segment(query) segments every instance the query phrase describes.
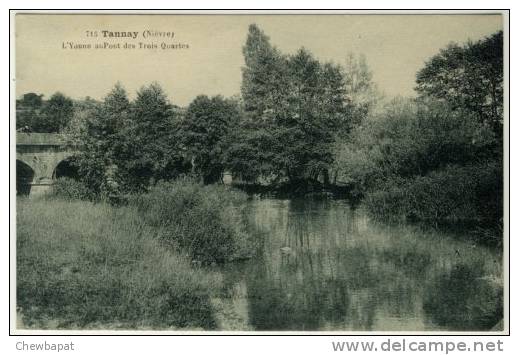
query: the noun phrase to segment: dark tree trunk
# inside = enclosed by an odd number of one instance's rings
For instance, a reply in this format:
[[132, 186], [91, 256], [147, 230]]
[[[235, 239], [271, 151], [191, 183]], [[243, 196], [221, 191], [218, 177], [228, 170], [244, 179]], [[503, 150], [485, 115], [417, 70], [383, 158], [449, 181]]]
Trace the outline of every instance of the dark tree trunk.
[[324, 169], [326, 170], [323, 170], [323, 183], [325, 187], [331, 186], [330, 185], [330, 178], [328, 170]]

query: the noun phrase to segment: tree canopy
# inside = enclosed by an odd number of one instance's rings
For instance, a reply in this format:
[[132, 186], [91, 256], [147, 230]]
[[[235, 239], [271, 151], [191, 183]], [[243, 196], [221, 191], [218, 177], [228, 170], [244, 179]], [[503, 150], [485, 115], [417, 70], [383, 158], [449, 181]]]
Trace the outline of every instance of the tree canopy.
[[165, 93], [158, 84], [154, 83], [140, 89], [135, 100], [130, 102], [123, 87], [118, 83], [101, 103], [85, 111], [84, 125], [76, 130], [73, 138], [80, 151], [76, 161], [80, 171], [81, 178], [91, 190], [94, 195], [106, 196], [143, 191], [156, 182], [162, 180], [169, 180], [182, 172], [184, 167], [178, 140], [175, 117]]
[[194, 172], [200, 175], [205, 183], [212, 183], [220, 181], [224, 170], [224, 153], [228, 148], [229, 142], [228, 135], [230, 130], [238, 124], [239, 114], [237, 103], [229, 99], [225, 99], [221, 96], [217, 96], [210, 98], [204, 95], [200, 95], [194, 99], [187, 109], [185, 116], [180, 123], [180, 132], [179, 137], [182, 144], [182, 148], [188, 158], [189, 156], [193, 165]]
[[63, 131], [68, 125], [74, 114], [74, 103], [70, 98], [59, 92], [55, 92], [47, 101], [42, 100], [43, 95], [39, 95], [34, 93], [26, 93], [21, 100], [17, 100], [17, 117], [16, 126], [18, 130], [43, 133], [57, 133]]
[[416, 89], [422, 97], [431, 97], [445, 102], [455, 109], [464, 109], [475, 113], [481, 122], [490, 125], [495, 132], [501, 135], [503, 120], [503, 32], [500, 31], [492, 35], [476, 42], [469, 42], [463, 45], [451, 44], [432, 57], [417, 74], [417, 85]]
[[254, 179], [260, 175], [265, 176], [285, 177], [290, 180], [315, 179], [321, 174], [326, 175], [332, 162], [331, 144], [334, 138], [332, 133], [335, 128], [349, 125], [345, 100], [345, 83], [340, 67], [332, 63], [321, 63], [307, 50], [302, 48], [293, 55], [284, 55], [271, 45], [269, 39], [254, 23], [250, 28], [243, 50], [245, 65], [242, 72], [242, 92], [245, 120], [244, 131], [238, 146], [232, 148], [234, 153], [229, 162], [231, 169], [240, 176]]

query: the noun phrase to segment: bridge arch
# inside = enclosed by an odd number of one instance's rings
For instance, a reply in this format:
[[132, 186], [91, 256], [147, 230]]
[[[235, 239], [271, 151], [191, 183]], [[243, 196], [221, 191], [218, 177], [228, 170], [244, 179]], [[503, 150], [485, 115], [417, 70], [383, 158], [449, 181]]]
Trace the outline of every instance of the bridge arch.
[[31, 190], [32, 185], [34, 181], [35, 173], [34, 169], [24, 161], [17, 159], [16, 162], [16, 191], [17, 195], [29, 195]]
[[77, 166], [74, 165], [75, 157], [72, 155], [65, 158], [58, 163], [54, 169], [52, 177], [54, 180], [65, 177], [71, 178], [76, 180], [79, 179], [79, 174]]
[[[46, 193], [55, 180], [55, 175], [60, 176], [70, 174], [70, 170], [67, 174], [67, 164], [61, 162], [76, 154], [75, 147], [67, 143], [67, 138], [61, 134], [41, 133], [22, 133], [18, 132], [16, 136], [16, 159], [21, 162], [17, 164], [17, 170], [24, 171], [17, 180], [20, 187], [17, 191], [25, 193], [27, 190], [31, 196]], [[32, 176], [32, 179], [29, 184], [27, 177], [22, 178], [22, 176]], [[26, 167], [27, 166], [32, 169], [32, 175]], [[23, 162], [26, 166], [20, 165]]]

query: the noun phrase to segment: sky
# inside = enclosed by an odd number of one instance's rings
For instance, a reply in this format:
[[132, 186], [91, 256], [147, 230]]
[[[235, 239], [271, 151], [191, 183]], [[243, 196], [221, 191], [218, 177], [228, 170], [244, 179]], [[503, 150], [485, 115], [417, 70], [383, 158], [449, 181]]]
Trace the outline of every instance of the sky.
[[[504, 28], [501, 15], [316, 15], [63, 15], [17, 14], [15, 21], [16, 97], [28, 92], [43, 94], [46, 99], [57, 90], [73, 98], [89, 97], [102, 99], [118, 81], [124, 86], [132, 99], [138, 89], [155, 81], [163, 87], [172, 103], [181, 106], [186, 106], [199, 94], [232, 96], [240, 93], [241, 69], [244, 65], [242, 51], [250, 24], [255, 23], [270, 37], [271, 43], [285, 53], [294, 53], [301, 47], [307, 48], [320, 60], [344, 64], [348, 53], [364, 55], [373, 74], [373, 80], [387, 96], [414, 96], [415, 76], [429, 58], [451, 42], [463, 43], [470, 39], [475, 41]], [[137, 32], [136, 38], [108, 37], [109, 32]], [[161, 49], [161, 43], [182, 45], [189, 48]], [[92, 48], [97, 44], [105, 43], [121, 48]], [[140, 48], [140, 44], [157, 44], [156, 49]], [[76, 44], [91, 45], [91, 48], [71, 49]], [[144, 38], [146, 31], [163, 35]], [[124, 48], [125, 43], [136, 46], [132, 49]], [[168, 31], [174, 33], [173, 38], [165, 37]], [[97, 31], [97, 38], [87, 35]]]

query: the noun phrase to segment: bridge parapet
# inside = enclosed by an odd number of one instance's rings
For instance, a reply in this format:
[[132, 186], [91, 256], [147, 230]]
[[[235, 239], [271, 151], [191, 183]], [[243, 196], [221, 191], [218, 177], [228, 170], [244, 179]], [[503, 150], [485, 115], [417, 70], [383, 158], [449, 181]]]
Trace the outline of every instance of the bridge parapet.
[[52, 133], [26, 133], [16, 132], [16, 146], [30, 145], [53, 146], [61, 146], [67, 144], [67, 136], [62, 134]]

